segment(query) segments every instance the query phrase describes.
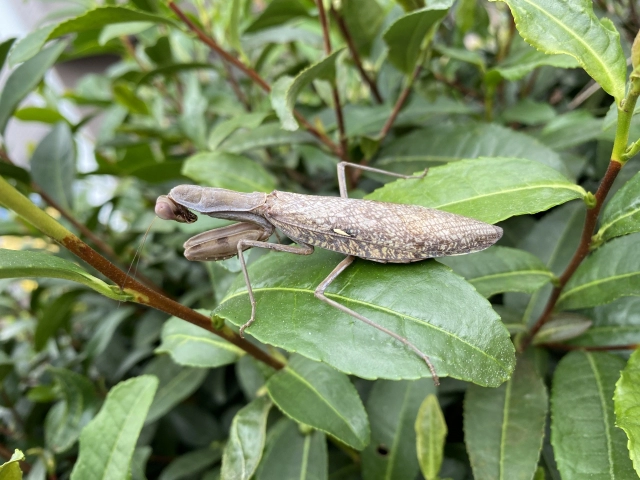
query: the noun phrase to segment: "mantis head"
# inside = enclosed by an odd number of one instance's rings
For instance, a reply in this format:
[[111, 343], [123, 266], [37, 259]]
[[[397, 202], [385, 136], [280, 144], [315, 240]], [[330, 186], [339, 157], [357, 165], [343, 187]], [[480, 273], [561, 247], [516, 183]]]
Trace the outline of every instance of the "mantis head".
[[172, 199], [166, 195], [162, 195], [157, 198], [155, 208], [155, 212], [157, 216], [164, 220], [172, 220], [181, 223], [194, 223], [199, 218], [185, 207], [177, 203]]

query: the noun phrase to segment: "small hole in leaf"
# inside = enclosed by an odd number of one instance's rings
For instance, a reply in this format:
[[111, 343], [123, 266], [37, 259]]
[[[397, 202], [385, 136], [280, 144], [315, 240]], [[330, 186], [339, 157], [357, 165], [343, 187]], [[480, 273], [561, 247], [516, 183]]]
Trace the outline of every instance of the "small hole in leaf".
[[389, 453], [389, 449], [386, 445], [382, 444], [381, 444], [377, 446], [376, 451], [380, 456], [387, 456]]

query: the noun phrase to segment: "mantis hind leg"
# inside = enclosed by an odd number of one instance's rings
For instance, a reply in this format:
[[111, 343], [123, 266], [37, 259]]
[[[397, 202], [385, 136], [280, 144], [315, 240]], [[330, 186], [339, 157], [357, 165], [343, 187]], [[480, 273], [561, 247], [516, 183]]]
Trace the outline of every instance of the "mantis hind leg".
[[371, 172], [383, 174], [398, 178], [409, 179], [418, 179], [423, 178], [426, 176], [428, 169], [425, 169], [421, 175], [406, 175], [366, 166], [343, 161], [337, 164], [337, 172], [340, 195], [343, 198], [348, 198], [346, 177], [345, 174], [345, 167], [349, 166], [349, 167]]
[[399, 341], [420, 357], [427, 365], [431, 373], [435, 385], [439, 386], [439, 378], [429, 357], [405, 338], [370, 320], [358, 313], [348, 308], [325, 296], [324, 292], [329, 285], [352, 263], [356, 257], [349, 255], [337, 265], [335, 269], [319, 284], [314, 293], [315, 297], [337, 309], [377, 329]]
[[237, 245], [238, 255], [240, 262], [251, 305], [251, 316], [249, 320], [241, 326], [239, 332], [240, 336], [244, 338], [244, 331], [255, 321], [256, 303], [248, 273], [243, 253], [246, 248], [254, 247], [263, 248], [300, 255], [311, 255], [314, 251], [314, 247], [303, 243], [299, 246], [284, 245], [259, 241], [243, 239], [239, 241]]

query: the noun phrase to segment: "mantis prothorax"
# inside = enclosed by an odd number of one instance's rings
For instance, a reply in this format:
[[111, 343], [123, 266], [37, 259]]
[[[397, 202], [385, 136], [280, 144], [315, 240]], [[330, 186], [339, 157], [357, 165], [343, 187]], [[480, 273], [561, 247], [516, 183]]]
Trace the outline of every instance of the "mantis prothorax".
[[[381, 263], [408, 263], [436, 257], [466, 254], [482, 250], [496, 243], [503, 236], [501, 228], [470, 218], [438, 210], [412, 205], [405, 205], [348, 198], [345, 177], [346, 166], [402, 178], [423, 178], [426, 172], [419, 176], [408, 176], [341, 161], [338, 165], [340, 197], [313, 196], [277, 191], [269, 193], [242, 193], [219, 188], [183, 185], [173, 188], [170, 193], [157, 199], [155, 211], [159, 218], [192, 224], [198, 218], [191, 210], [216, 218], [234, 220], [238, 223], [202, 233], [191, 238], [184, 244], [186, 258], [193, 261], [218, 261], [238, 255], [251, 303], [251, 317], [240, 329], [241, 336], [255, 320], [256, 304], [243, 253], [247, 248], [256, 247], [309, 256], [316, 246], [347, 255], [315, 290], [315, 297], [398, 340], [424, 360], [428, 367], [435, 383], [439, 384], [437, 373], [428, 356], [408, 340], [325, 296], [325, 290], [357, 257]], [[299, 245], [295, 246], [266, 242], [277, 228]]]

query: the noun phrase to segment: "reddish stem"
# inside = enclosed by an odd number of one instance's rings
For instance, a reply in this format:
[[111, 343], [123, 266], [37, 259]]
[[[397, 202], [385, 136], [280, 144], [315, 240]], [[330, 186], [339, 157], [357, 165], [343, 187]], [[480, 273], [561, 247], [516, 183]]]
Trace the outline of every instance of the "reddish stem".
[[400, 111], [409, 95], [412, 87], [421, 70], [421, 64], [419, 63], [415, 68], [409, 81], [399, 96], [390, 115], [378, 135], [378, 138], [381, 143], [390, 130], [400, 112]]

